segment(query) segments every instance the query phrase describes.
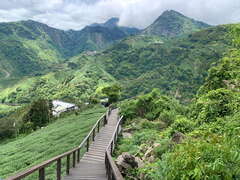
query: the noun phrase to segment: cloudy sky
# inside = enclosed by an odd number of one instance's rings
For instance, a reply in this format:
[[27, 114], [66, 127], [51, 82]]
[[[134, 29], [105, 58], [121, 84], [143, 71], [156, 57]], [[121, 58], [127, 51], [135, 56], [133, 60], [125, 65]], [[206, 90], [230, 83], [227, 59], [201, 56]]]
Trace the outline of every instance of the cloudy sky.
[[51, 26], [65, 30], [72, 29], [78, 30], [89, 24], [96, 22], [100, 23], [105, 21], [111, 17], [120, 17], [120, 25], [130, 26], [134, 27], [143, 28], [150, 24], [165, 10], [173, 9], [193, 18], [204, 21], [210, 24], [222, 24], [240, 22], [240, 0], [1, 0], [0, 5], [0, 22], [6, 22], [24, 20], [30, 19], [45, 23]]

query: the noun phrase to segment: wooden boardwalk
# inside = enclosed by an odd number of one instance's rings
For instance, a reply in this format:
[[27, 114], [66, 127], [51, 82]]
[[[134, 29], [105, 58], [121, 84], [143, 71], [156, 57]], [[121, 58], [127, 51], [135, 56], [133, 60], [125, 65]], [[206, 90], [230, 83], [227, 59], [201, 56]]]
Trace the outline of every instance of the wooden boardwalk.
[[69, 175], [64, 177], [64, 180], [107, 180], [105, 164], [105, 155], [106, 149], [110, 142], [113, 136], [115, 128], [116, 128], [118, 121], [118, 111], [116, 108], [114, 111], [113, 109], [108, 119], [108, 124], [101, 128], [100, 132], [96, 135], [95, 140], [89, 147], [89, 151], [85, 153], [81, 160], [80, 159], [80, 163], [77, 164], [75, 168], [70, 169], [70, 173]]

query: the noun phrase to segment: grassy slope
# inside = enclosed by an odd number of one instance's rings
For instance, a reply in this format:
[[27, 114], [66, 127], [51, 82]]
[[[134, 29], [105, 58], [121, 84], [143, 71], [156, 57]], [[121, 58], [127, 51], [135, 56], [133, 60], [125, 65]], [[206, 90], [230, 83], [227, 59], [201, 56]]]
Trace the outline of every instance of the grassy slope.
[[94, 124], [105, 111], [105, 109], [101, 107], [90, 109], [85, 111], [76, 116], [75, 114], [61, 118], [47, 127], [39, 130], [25, 137], [21, 137], [15, 141], [5, 144], [0, 145], [0, 179], [10, 175], [23, 170], [41, 162], [71, 149], [79, 145], [84, 138], [90, 130]]
[[69, 60], [68, 63], [73, 63], [75, 68], [71, 69], [67, 64], [63, 65], [64, 69], [59, 70], [55, 72], [52, 72], [42, 76], [31, 77], [23, 79], [17, 83], [13, 85], [8, 85], [8, 88], [3, 88], [1, 92], [0, 99], [6, 102], [16, 102], [16, 101], [21, 103], [30, 101], [34, 98], [41, 97], [53, 99], [56, 98], [65, 99], [72, 98], [72, 100], [77, 99], [85, 100], [89, 96], [94, 93], [97, 88], [105, 84], [111, 83], [115, 81], [115, 79], [103, 69], [101, 65], [95, 61], [91, 56], [87, 57], [80, 55]]

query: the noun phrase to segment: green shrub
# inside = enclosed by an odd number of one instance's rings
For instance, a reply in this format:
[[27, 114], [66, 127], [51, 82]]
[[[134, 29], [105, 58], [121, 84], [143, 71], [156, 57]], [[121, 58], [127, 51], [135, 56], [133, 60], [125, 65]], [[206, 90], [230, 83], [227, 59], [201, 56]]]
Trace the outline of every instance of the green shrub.
[[[214, 180], [227, 179], [240, 179], [240, 155], [238, 147], [230, 145], [228, 138], [219, 136], [212, 135], [206, 139], [200, 140], [191, 140], [188, 142], [177, 146], [173, 153], [168, 153], [164, 156], [163, 161], [159, 163], [159, 169], [163, 169], [157, 173], [160, 173], [166, 179], [172, 180], [185, 179], [210, 179]], [[239, 139], [238, 142], [239, 145]]]
[[191, 132], [194, 128], [195, 127], [195, 123], [192, 121], [184, 117], [179, 117], [171, 126], [172, 130], [172, 134], [176, 132], [187, 133]]
[[162, 139], [157, 143], [161, 144], [155, 148], [154, 149], [154, 156], [158, 158], [161, 158], [163, 154], [167, 152], [167, 150], [168, 152], [170, 148], [172, 143], [170, 139]]
[[173, 111], [168, 111], [164, 110], [160, 115], [159, 119], [164, 122], [169, 126], [170, 125], [175, 121], [176, 117], [176, 113]]
[[167, 127], [166, 123], [165, 123], [161, 121], [150, 121], [146, 119], [144, 119], [143, 121], [142, 119], [141, 126], [140, 124], [141, 128], [147, 129], [162, 130]]
[[213, 90], [204, 95], [198, 99], [194, 108], [193, 115], [193, 117], [197, 118], [198, 122], [202, 123], [206, 122], [207, 123], [216, 121], [217, 118], [228, 116], [234, 113], [238, 109], [240, 109], [239, 105], [240, 103], [240, 96], [239, 96], [235, 93], [227, 89], [221, 89]]

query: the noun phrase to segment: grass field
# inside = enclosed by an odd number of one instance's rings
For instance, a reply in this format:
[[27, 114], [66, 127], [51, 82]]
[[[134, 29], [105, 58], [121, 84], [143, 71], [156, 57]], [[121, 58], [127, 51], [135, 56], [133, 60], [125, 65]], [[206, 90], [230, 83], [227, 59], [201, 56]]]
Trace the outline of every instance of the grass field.
[[[39, 130], [27, 136], [18, 139], [12, 142], [6, 144], [0, 145], [0, 179], [16, 173], [26, 169], [51, 158], [55, 156], [65, 152], [79, 145], [95, 123], [105, 111], [105, 109], [101, 107], [89, 109], [82, 112], [77, 115], [73, 114], [59, 119], [54, 122], [47, 127]], [[46, 174], [48, 175], [46, 179], [55, 179], [55, 170], [54, 165], [47, 168]], [[26, 179], [37, 179], [37, 173]]]

